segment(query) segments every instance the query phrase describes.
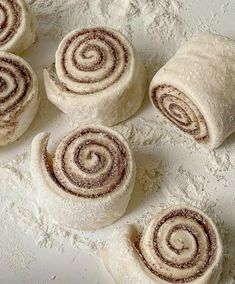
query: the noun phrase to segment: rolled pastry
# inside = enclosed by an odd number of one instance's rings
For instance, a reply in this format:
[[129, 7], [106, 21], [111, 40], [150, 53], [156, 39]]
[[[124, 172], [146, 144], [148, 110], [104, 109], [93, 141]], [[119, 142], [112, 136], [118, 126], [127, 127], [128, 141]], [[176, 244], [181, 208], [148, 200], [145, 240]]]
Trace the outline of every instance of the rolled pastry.
[[14, 53], [18, 54], [22, 52], [30, 46], [35, 40], [35, 22], [29, 7], [27, 5], [24, 0], [0, 0], [0, 50]]
[[235, 42], [228, 38], [218, 35], [210, 33], [203, 33], [194, 36], [185, 44], [181, 47], [168, 63], [159, 70], [152, 79], [149, 90], [150, 99], [152, 103], [158, 111], [180, 129], [193, 137], [197, 142], [205, 144], [212, 148], [218, 147], [235, 129]]
[[60, 44], [57, 50], [54, 64], [44, 71], [44, 77], [46, 92], [49, 100], [65, 113], [71, 116], [80, 122], [91, 123], [97, 123], [109, 126], [114, 125], [126, 119], [135, 113], [141, 104], [145, 93], [146, 79], [145, 69], [141, 60], [135, 49], [127, 39], [120, 32], [104, 27], [99, 27], [72, 31], [66, 36]]
[[133, 227], [129, 226], [121, 232], [115, 232], [111, 240], [102, 251], [101, 254], [106, 267], [117, 284], [134, 284], [139, 283], [152, 284], [156, 283], [160, 284], [175, 283], [210, 284], [214, 284], [218, 283], [222, 266], [222, 243], [216, 227], [212, 221], [202, 212], [194, 207], [184, 206], [174, 206], [160, 212], [149, 224], [140, 237], [137, 234]]
[[62, 139], [57, 147], [52, 161], [47, 151], [47, 147], [49, 134], [45, 133], [41, 133], [35, 137], [32, 143], [31, 156], [31, 171], [33, 179], [37, 188], [37, 194], [39, 202], [58, 223], [64, 226], [84, 230], [96, 229], [112, 223], [123, 215], [128, 204], [132, 191], [134, 185], [136, 169], [134, 159], [127, 143], [121, 135], [110, 129], [102, 126], [94, 125], [78, 128]]
[[27, 129], [36, 115], [39, 106], [38, 83], [37, 78], [34, 72], [27, 62], [18, 56], [6, 52], [0, 51], [0, 146], [6, 145], [18, 139]]

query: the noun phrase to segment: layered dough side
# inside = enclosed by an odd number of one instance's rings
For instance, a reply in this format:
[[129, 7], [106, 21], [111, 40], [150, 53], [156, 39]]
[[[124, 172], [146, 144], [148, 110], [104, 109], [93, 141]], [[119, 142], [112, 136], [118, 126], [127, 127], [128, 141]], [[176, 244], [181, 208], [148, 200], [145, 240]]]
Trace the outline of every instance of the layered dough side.
[[235, 95], [234, 91], [235, 87], [235, 42], [228, 38], [216, 34], [208, 33], [202, 33], [194, 36], [178, 50], [174, 56], [156, 73], [151, 82], [149, 90], [150, 100], [157, 110], [183, 131], [191, 135], [196, 141], [206, 144], [211, 148], [215, 148], [221, 145], [226, 138], [235, 130]]

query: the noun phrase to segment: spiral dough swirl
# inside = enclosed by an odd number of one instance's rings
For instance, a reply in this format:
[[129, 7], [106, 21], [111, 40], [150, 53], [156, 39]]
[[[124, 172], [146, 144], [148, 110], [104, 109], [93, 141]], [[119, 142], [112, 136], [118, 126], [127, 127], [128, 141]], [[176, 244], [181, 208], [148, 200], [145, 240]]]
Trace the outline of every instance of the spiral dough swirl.
[[203, 116], [199, 110], [191, 100], [182, 92], [176, 88], [168, 85], [161, 85], [152, 89], [151, 95], [151, 99], [153, 103], [160, 112], [172, 122], [180, 129], [185, 132], [191, 135], [197, 141], [202, 143], [206, 143], [209, 139], [209, 135], [207, 125]]
[[90, 28], [72, 32], [65, 37], [58, 48], [56, 55], [56, 62], [55, 66], [57, 75], [60, 81], [67, 89], [67, 91], [80, 94], [90, 94], [104, 90], [119, 80], [127, 71], [130, 65], [130, 51], [128, 47], [129, 45], [121, 35], [105, 28]]
[[73, 195], [88, 198], [96, 198], [105, 195], [118, 189], [122, 184], [126, 177], [128, 170], [128, 163], [127, 150], [119, 138], [105, 130], [97, 127], [87, 127], [73, 132], [61, 141], [56, 150], [53, 160], [53, 167], [49, 165], [48, 159], [48, 155], [45, 148], [44, 157], [44, 161], [49, 174], [61, 189]]
[[166, 210], [154, 220], [152, 222], [143, 235], [140, 241], [138, 249], [140, 255], [147, 267], [153, 274], [162, 279], [171, 283], [188, 283], [202, 276], [215, 261], [217, 252], [217, 247], [218, 239], [214, 228], [209, 219], [196, 210], [182, 207], [183, 208], [175, 208]]
[[20, 6], [16, 0], [5, 0], [3, 1], [1, 0], [0, 3], [0, 48], [8, 42], [14, 37], [18, 30], [22, 20], [22, 10]]
[[18, 119], [21, 113], [24, 109], [24, 107], [31, 98], [32, 94], [33, 84], [36, 83], [32, 76], [32, 72], [29, 68], [24, 62], [24, 61], [13, 55], [5, 52], [0, 52], [0, 90], [1, 94], [0, 99], [0, 129], [6, 128], [9, 133], [15, 129], [15, 125], [18, 123]]

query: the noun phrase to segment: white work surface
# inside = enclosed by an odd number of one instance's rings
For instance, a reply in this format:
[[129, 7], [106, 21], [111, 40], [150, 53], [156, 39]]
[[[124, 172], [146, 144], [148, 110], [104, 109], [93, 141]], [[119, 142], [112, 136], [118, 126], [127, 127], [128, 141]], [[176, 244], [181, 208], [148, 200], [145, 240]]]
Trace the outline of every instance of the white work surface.
[[[43, 99], [37, 116], [30, 128], [19, 140], [11, 145], [0, 149], [0, 163], [6, 163], [24, 153], [29, 151], [32, 138], [40, 131], [50, 131], [52, 135], [51, 139], [55, 142], [75, 125], [46, 99], [43, 86], [42, 69], [54, 61], [54, 55], [58, 44], [65, 33], [77, 27], [100, 25], [106, 24], [123, 31], [130, 36], [132, 41], [143, 58], [147, 67], [149, 80], [155, 71], [176, 51], [177, 47], [195, 32], [209, 30], [217, 32], [235, 39], [235, 0], [189, 0], [185, 1], [167, 0], [146, 1], [142, 0], [91, 0], [63, 0], [31, 0], [32, 7], [38, 19], [38, 35], [36, 43], [22, 55], [34, 67], [40, 82], [40, 92]], [[202, 147], [196, 145], [174, 128], [158, 119], [155, 111], [146, 99], [144, 105], [138, 113], [126, 123], [126, 127], [116, 126], [123, 134], [128, 133], [127, 128], [131, 125], [136, 127], [133, 133], [127, 135], [134, 150], [140, 177], [137, 181], [141, 183], [141, 177], [145, 178], [142, 184], [137, 184], [125, 217], [118, 223], [120, 227], [127, 223], [138, 222], [138, 218], [148, 219], [146, 208], [151, 207], [151, 214], [169, 201], [175, 199], [194, 203], [205, 209], [218, 224], [221, 229], [226, 251], [226, 257], [225, 271], [221, 283], [231, 284], [235, 282], [235, 255], [233, 256], [235, 233], [235, 134], [229, 137], [219, 149], [210, 152]], [[0, 228], [0, 283], [77, 283], [82, 284], [105, 283], [113, 283], [111, 278], [105, 270], [96, 254], [85, 246], [75, 248], [67, 238], [60, 237], [62, 249], [58, 249], [54, 243], [44, 248], [35, 240], [37, 236], [29, 231], [33, 228], [32, 221], [27, 229], [21, 230], [17, 217], [3, 222], [5, 211], [0, 208], [2, 220], [0, 224], [7, 226], [7, 230]], [[142, 168], [150, 166], [157, 165], [157, 173], [150, 171], [149, 181], [146, 181], [146, 173]], [[0, 200], [7, 200], [6, 189], [0, 188]], [[31, 200], [25, 195], [24, 206], [29, 207]], [[28, 256], [22, 257], [21, 268], [19, 262], [20, 253]], [[208, 200], [200, 199], [200, 190]], [[0, 171], [5, 171], [10, 167], [6, 164]], [[91, 239], [95, 243], [95, 231]], [[9, 249], [5, 248], [9, 239]], [[16, 183], [12, 188], [18, 189]], [[105, 239], [108, 233], [104, 230]], [[99, 231], [99, 242], [102, 242]], [[158, 174], [162, 176], [160, 183]], [[146, 142], [141, 136], [146, 136]], [[12, 208], [8, 206], [7, 213]], [[13, 200], [17, 207], [17, 200]], [[11, 243], [15, 244], [13, 250]], [[129, 11], [127, 16], [124, 11]], [[27, 259], [25, 264], [22, 259]]]

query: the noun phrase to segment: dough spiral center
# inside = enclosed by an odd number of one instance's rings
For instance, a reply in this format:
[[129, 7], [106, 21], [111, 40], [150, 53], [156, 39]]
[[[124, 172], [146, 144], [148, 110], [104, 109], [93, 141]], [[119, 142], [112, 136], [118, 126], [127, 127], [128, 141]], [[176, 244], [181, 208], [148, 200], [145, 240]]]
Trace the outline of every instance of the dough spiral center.
[[66, 87], [71, 92], [82, 94], [91, 94], [105, 89], [117, 82], [124, 74], [130, 63], [129, 49], [123, 38], [119, 37], [116, 33], [103, 28], [93, 28], [89, 29], [84, 29], [70, 34], [62, 41], [56, 56], [56, 69], [58, 78]]
[[[47, 167], [49, 170], [49, 174], [52, 175], [57, 184], [64, 190], [74, 195], [90, 198], [95, 198], [106, 194], [118, 189], [127, 177], [129, 164], [127, 150], [122, 142], [114, 135], [104, 130], [96, 128], [86, 128], [80, 131], [76, 131], [64, 138], [57, 147], [53, 160], [53, 167]], [[48, 158], [45, 152], [45, 160], [48, 164]]]
[[12, 39], [12, 38], [17, 32], [21, 23], [22, 17], [22, 10], [19, 4], [18, 4], [16, 0], [0, 0], [0, 46], [1, 46], [5, 44]]
[[3, 53], [0, 57], [0, 93], [1, 91], [0, 98], [0, 117], [4, 115], [10, 114], [14, 111], [20, 111], [21, 108], [26, 100], [29, 93], [32, 87], [32, 77], [30, 71], [20, 62], [10, 56], [5, 56]]
[[140, 255], [151, 272], [160, 278], [171, 283], [185, 283], [190, 282], [202, 276], [205, 272], [212, 264], [215, 259], [217, 248], [217, 238], [213, 228], [206, 218], [198, 212], [185, 208], [180, 209], [175, 209], [164, 214], [158, 219], [152, 222], [143, 235], [140, 241], [139, 250]]

